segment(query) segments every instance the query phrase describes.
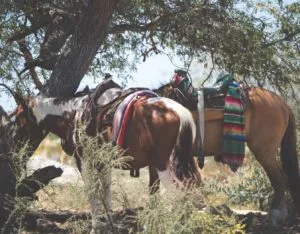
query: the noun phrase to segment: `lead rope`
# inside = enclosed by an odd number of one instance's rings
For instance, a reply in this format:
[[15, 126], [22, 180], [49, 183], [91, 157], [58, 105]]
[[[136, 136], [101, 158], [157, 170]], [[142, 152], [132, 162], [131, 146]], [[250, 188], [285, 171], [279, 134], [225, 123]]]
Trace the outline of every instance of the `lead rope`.
[[201, 169], [204, 167], [204, 131], [205, 133], [204, 125], [205, 121], [204, 116], [204, 97], [203, 90], [202, 88], [198, 90], [198, 101], [197, 105], [198, 117], [198, 132], [200, 132], [200, 140], [199, 137], [197, 141], [198, 145], [198, 151], [199, 157], [198, 155], [199, 161], [199, 165]]

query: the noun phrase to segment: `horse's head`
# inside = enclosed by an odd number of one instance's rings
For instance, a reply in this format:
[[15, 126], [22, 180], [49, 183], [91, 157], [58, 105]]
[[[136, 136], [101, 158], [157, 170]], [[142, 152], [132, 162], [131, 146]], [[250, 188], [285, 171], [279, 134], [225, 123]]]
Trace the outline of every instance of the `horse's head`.
[[12, 95], [17, 103], [17, 109], [13, 112], [12, 117], [16, 117], [14, 123], [13, 121], [14, 127], [12, 134], [12, 140], [13, 144], [12, 149], [14, 150], [18, 150], [20, 146], [27, 142], [29, 151], [33, 151], [37, 148], [40, 143], [44, 138], [46, 134], [43, 130], [43, 128], [38, 124], [37, 119], [33, 112], [33, 108], [35, 101], [34, 103], [35, 98], [24, 98], [17, 92], [13, 91], [8, 87], [2, 84], [1, 85], [6, 87]]
[[38, 145], [44, 137], [45, 135], [42, 128], [38, 125], [37, 119], [33, 112], [32, 108], [29, 104], [30, 100], [26, 106], [22, 105], [18, 105], [18, 106], [15, 112], [15, 116], [16, 130], [15, 137], [14, 137], [16, 141], [22, 141], [20, 142], [28, 141], [29, 143], [30, 144], [34, 146], [39, 146]]

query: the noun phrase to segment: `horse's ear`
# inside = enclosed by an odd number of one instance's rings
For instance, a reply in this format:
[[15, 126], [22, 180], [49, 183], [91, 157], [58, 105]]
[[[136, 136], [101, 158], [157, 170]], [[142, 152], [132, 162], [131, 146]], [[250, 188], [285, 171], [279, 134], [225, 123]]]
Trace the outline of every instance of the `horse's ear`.
[[17, 104], [22, 106], [23, 108], [27, 108], [26, 102], [25, 101], [21, 94], [18, 92], [16, 92], [12, 90], [6, 85], [2, 83], [0, 83], [0, 85], [6, 88], [11, 94], [14, 98]]

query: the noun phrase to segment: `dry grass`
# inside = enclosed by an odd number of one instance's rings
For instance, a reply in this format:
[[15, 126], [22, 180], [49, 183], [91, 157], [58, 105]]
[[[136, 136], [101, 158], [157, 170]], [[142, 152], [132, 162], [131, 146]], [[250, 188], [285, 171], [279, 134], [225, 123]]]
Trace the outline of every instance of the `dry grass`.
[[[237, 186], [245, 180], [250, 180], [251, 176], [251, 168], [249, 168], [249, 159], [246, 160], [246, 165], [243, 166], [237, 174], [233, 173], [224, 165], [214, 162], [213, 157], [208, 157], [205, 168], [201, 172], [205, 184], [203, 190], [209, 190], [205, 197], [208, 204], [213, 204], [217, 205], [229, 202], [228, 194], [226, 194], [225, 189], [231, 186]], [[113, 203], [113, 209], [133, 208], [143, 206], [149, 200], [148, 185], [148, 169], [146, 168], [140, 170], [140, 178], [131, 178], [128, 171], [113, 169], [113, 181], [112, 185]], [[38, 192], [39, 201], [35, 204], [37, 208], [46, 209], [52, 209], [83, 210], [87, 210], [89, 207], [87, 198], [84, 187], [74, 184], [59, 185], [53, 184]], [[238, 208], [252, 209], [258, 209], [252, 204], [247, 204]], [[250, 165], [255, 162], [250, 158]]]
[[[113, 208], [115, 210], [119, 210], [125, 208], [133, 208], [142, 206], [149, 200], [148, 187], [148, 172], [147, 168], [140, 170], [140, 178], [130, 178], [129, 171], [125, 171], [117, 169], [113, 170], [112, 186]], [[60, 210], [83, 211], [88, 211], [90, 208], [86, 191], [85, 192], [85, 187], [81, 185], [71, 184], [60, 185], [56, 184], [51, 184], [38, 192], [37, 194], [39, 198], [39, 200], [35, 202], [34, 206], [38, 209], [53, 210]]]
[[[213, 158], [208, 158], [205, 168], [202, 172], [204, 182], [202, 187], [194, 190], [188, 194], [179, 191], [156, 196], [151, 198], [148, 194], [148, 172], [147, 168], [141, 170], [141, 174], [140, 178], [131, 178], [128, 171], [113, 169], [112, 198], [113, 211], [121, 210], [125, 208], [131, 208], [144, 207], [143, 211], [138, 215], [140, 226], [144, 228], [139, 233], [191, 233], [200, 232], [209, 233], [213, 230], [219, 234], [222, 229], [228, 233], [242, 233], [243, 226], [238, 223], [235, 218], [227, 215], [212, 215], [201, 211], [203, 204], [216, 206], [222, 204], [231, 204], [232, 206], [247, 209], [258, 209], [258, 203], [253, 200], [253, 192], [250, 191], [255, 189], [251, 183], [251, 178], [255, 176], [255, 182], [263, 183], [264, 177], [259, 177], [253, 174], [253, 168], [248, 165], [256, 165], [251, 158], [246, 160], [246, 165], [236, 174], [232, 173], [227, 167], [214, 162]], [[58, 210], [81, 211], [89, 211], [90, 207], [88, 201], [88, 192], [86, 187], [75, 184], [71, 184], [59, 185], [53, 184], [38, 193], [39, 199], [34, 205], [34, 209]], [[87, 224], [78, 222], [72, 224], [73, 233], [83, 233]], [[242, 204], [233, 194], [243, 193], [244, 202]], [[244, 183], [245, 177], [250, 183]], [[98, 154], [96, 151], [91, 154]]]

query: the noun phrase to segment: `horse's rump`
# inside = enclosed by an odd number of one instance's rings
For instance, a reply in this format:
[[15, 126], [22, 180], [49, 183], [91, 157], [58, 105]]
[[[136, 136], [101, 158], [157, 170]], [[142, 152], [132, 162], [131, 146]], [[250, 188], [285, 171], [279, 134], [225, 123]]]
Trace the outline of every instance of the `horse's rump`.
[[[176, 181], [182, 181], [191, 179], [195, 179], [195, 175], [197, 168], [193, 159], [193, 155], [192, 150], [195, 137], [195, 125], [190, 112], [181, 105], [167, 98], [156, 97], [138, 101], [134, 105], [134, 109], [132, 116], [129, 120], [126, 135], [124, 146], [129, 149], [127, 154], [137, 156], [136, 160], [132, 162], [135, 167], [145, 166], [147, 164], [154, 166], [159, 171], [169, 171], [169, 175]], [[140, 161], [147, 162], [145, 165]]]

